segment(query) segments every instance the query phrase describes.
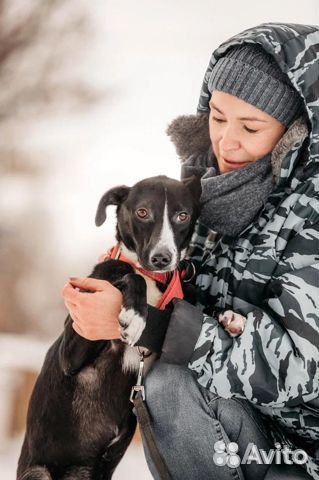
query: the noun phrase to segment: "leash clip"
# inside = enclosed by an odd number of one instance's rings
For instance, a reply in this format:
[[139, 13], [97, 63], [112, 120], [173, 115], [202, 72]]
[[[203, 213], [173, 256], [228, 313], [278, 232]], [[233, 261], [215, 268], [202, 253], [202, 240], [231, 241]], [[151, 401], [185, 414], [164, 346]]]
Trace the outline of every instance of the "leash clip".
[[134, 387], [133, 385], [130, 396], [130, 400], [133, 404], [137, 396], [138, 392], [140, 392], [142, 397], [142, 400], [145, 401], [145, 390], [143, 385], [140, 386], [136, 385]]
[[141, 394], [143, 402], [145, 399], [145, 390], [143, 384], [142, 385], [143, 380], [144, 360], [144, 355], [145, 354], [140, 352], [140, 361], [139, 368], [136, 385], [132, 387], [130, 397], [130, 401], [134, 403], [134, 401], [139, 391]]

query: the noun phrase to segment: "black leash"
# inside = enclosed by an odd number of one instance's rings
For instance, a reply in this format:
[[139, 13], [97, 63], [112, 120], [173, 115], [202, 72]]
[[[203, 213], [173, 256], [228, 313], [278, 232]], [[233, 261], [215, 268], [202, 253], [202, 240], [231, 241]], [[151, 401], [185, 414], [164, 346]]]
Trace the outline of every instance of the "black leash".
[[132, 387], [130, 398], [130, 401], [134, 404], [135, 412], [143, 437], [151, 458], [156, 468], [161, 480], [172, 480], [172, 479], [167, 466], [157, 446], [151, 425], [151, 420], [145, 401], [145, 391], [143, 383], [144, 357], [150, 356], [140, 352], [140, 362], [138, 376], [136, 385]]

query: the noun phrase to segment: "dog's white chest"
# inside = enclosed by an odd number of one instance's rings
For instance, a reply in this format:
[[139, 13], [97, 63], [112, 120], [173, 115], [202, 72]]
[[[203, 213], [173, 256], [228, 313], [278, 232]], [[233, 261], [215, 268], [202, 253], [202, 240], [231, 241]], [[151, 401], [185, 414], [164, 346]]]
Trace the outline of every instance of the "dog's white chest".
[[156, 306], [158, 303], [162, 295], [162, 292], [157, 288], [156, 283], [154, 280], [148, 277], [143, 275], [141, 272], [137, 271], [135, 272], [137, 273], [143, 277], [146, 283], [147, 291], [147, 303], [152, 306]]

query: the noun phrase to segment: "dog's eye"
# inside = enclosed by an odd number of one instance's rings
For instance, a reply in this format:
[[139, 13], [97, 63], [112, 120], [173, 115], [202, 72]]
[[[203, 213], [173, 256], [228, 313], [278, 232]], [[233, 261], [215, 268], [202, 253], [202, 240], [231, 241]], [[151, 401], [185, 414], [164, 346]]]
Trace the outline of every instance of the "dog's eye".
[[136, 209], [136, 214], [139, 218], [144, 219], [148, 218], [149, 215], [147, 210], [145, 208], [141, 208], [137, 210]]
[[185, 212], [182, 212], [178, 214], [177, 219], [179, 222], [183, 223], [187, 221], [188, 219], [189, 221], [190, 215]]

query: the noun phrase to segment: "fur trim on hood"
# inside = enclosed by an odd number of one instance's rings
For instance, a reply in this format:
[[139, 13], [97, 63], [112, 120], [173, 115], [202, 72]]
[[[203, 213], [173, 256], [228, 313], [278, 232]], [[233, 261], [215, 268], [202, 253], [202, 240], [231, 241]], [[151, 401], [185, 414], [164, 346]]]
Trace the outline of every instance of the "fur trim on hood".
[[209, 126], [209, 116], [208, 112], [203, 114], [193, 115], [182, 115], [173, 120], [169, 125], [166, 132], [175, 146], [177, 153], [181, 160], [183, 162], [189, 158], [193, 154], [198, 155], [206, 153], [210, 145]]

